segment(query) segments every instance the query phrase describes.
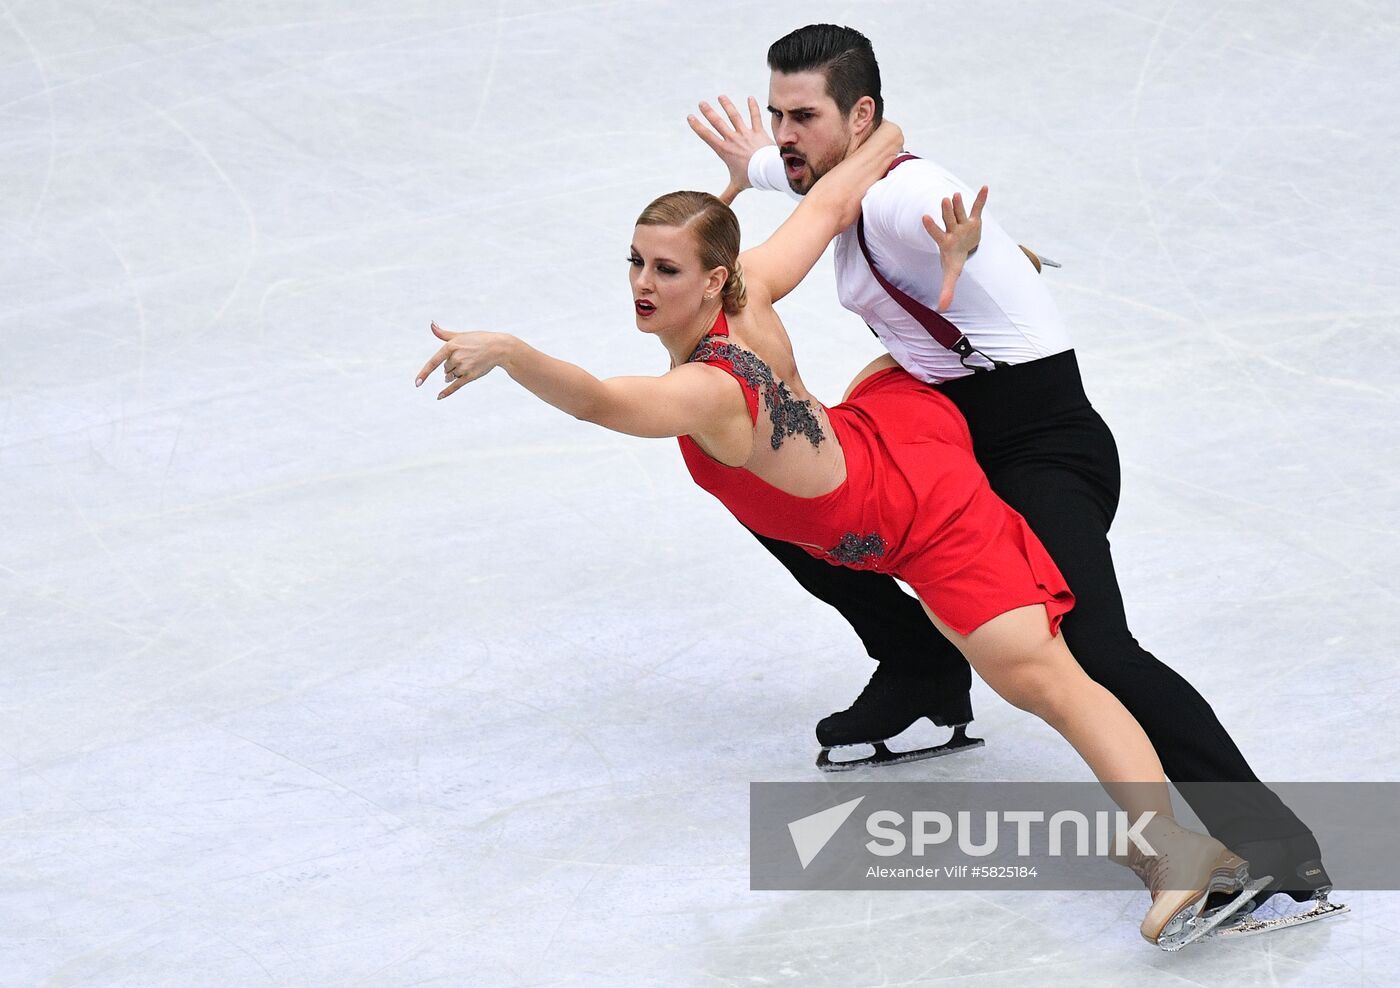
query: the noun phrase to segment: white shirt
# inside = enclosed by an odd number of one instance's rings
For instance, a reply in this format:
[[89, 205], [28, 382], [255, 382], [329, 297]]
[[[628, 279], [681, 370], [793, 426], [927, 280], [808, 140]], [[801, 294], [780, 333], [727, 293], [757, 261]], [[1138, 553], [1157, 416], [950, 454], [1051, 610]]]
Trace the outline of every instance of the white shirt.
[[[977, 350], [996, 361], [1014, 365], [1062, 352], [1072, 347], [1058, 310], [1034, 266], [985, 209], [979, 249], [967, 262], [955, 286], [954, 302], [941, 315], [961, 331]], [[935, 311], [943, 277], [937, 246], [922, 225], [922, 216], [930, 215], [941, 222], [940, 200], [960, 191], [969, 209], [975, 193], [940, 166], [923, 158], [905, 161], [868, 191], [862, 202], [866, 241], [876, 265], [886, 280]], [[837, 236], [834, 249], [838, 297], [843, 306], [861, 316], [893, 356], [912, 375], [931, 384], [975, 373], [920, 326], [876, 281], [862, 252], [854, 224]], [[779, 148], [770, 144], [756, 152], [749, 162], [749, 181], [757, 189], [785, 191], [799, 199], [787, 183]], [[967, 358], [972, 367], [990, 366], [974, 353]]]

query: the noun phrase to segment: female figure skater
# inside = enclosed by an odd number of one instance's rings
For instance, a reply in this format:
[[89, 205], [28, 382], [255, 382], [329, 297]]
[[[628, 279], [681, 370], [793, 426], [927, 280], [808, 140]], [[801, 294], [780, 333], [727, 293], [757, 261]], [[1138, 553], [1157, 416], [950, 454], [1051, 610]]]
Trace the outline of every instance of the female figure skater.
[[[677, 437], [692, 477], [756, 533], [794, 543], [834, 564], [892, 573], [914, 587], [931, 622], [963, 652], [973, 669], [1002, 697], [1048, 722], [1078, 751], [1115, 801], [1132, 817], [1156, 814], [1142, 831], [1158, 855], [1147, 855], [1131, 844], [1126, 862], [1147, 884], [1154, 900], [1140, 928], [1148, 941], [1172, 950], [1203, 935], [1251, 898], [1247, 864], [1215, 840], [1176, 825], [1159, 759], [1140, 726], [1115, 697], [1085, 674], [1056, 631], [1074, 599], [1051, 558], [1021, 517], [994, 495], [975, 460], [967, 427], [953, 403], [882, 356], [858, 373], [843, 403], [826, 409], [806, 390], [774, 305], [802, 279], [834, 236], [857, 219], [863, 194], [882, 176], [902, 144], [900, 129], [887, 122], [861, 149], [824, 176], [770, 240], [739, 255], [739, 224], [730, 209], [708, 193], [676, 192], [653, 201], [638, 219], [629, 256], [637, 328], [658, 338], [671, 357], [671, 370], [660, 376], [601, 379], [502, 333], [433, 331], [444, 344], [418, 374], [418, 386], [440, 365], [449, 383], [440, 399], [498, 367], [543, 400], [581, 419], [637, 437]], [[944, 205], [946, 232], [925, 221], [945, 257], [945, 268], [958, 269], [976, 243], [983, 193], [969, 217]], [[1214, 892], [1228, 895], [1225, 904], [1207, 911], [1206, 899]]]

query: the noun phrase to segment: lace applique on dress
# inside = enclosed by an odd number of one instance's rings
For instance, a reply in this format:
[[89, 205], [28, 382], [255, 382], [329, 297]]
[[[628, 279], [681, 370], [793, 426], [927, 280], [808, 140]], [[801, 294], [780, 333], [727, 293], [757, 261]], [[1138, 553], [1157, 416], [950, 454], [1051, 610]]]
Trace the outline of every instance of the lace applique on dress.
[[852, 533], [846, 533], [836, 547], [827, 551], [827, 556], [833, 560], [844, 565], [857, 565], [873, 558], [883, 557], [886, 548], [883, 538], [878, 534], [873, 534], [862, 537]]
[[771, 449], [778, 450], [787, 436], [802, 435], [816, 448], [825, 438], [820, 422], [815, 413], [810, 400], [795, 398], [784, 382], [776, 380], [770, 368], [756, 354], [728, 342], [706, 337], [687, 362], [706, 362], [718, 358], [729, 362], [736, 373], [756, 392], [762, 395], [774, 427], [770, 442]]

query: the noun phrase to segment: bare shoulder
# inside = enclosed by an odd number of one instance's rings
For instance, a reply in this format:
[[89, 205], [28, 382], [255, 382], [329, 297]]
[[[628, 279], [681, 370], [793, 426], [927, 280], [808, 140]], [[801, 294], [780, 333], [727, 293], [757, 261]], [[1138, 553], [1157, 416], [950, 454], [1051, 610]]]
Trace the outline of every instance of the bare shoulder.
[[676, 385], [694, 391], [727, 392], [731, 390], [732, 379], [729, 374], [702, 359], [694, 359], [673, 368], [664, 375], [663, 380], [668, 380]]
[[735, 422], [749, 423], [748, 401], [740, 384], [730, 372], [703, 360], [694, 360], [671, 369], [662, 379], [668, 385], [665, 390], [654, 395], [657, 401], [673, 407], [688, 407], [698, 412], [702, 420], [695, 428], [702, 432], [725, 429]]
[[772, 302], [762, 294], [750, 294], [747, 305], [737, 313], [727, 316], [732, 337], [741, 345], [759, 352], [769, 349], [779, 334], [785, 336], [782, 323]]
[[746, 307], [743, 314], [732, 317], [730, 321], [732, 337], [737, 344], [752, 353], [763, 366], [765, 372], [784, 380], [794, 379], [797, 374], [791, 342], [782, 321], [773, 306], [769, 304]]

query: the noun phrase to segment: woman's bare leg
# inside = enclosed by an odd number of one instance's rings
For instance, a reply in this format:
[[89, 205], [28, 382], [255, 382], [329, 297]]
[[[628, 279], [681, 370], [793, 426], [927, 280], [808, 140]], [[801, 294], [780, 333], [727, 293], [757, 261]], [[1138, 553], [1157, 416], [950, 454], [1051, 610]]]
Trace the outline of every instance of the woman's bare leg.
[[1114, 696], [1085, 674], [1060, 635], [1051, 636], [1045, 607], [1039, 603], [1005, 612], [965, 636], [944, 624], [924, 602], [924, 610], [941, 633], [955, 644], [984, 681], [1009, 702], [1040, 717], [1070, 742], [1116, 802], [1132, 817], [1150, 810], [1170, 818], [1172, 810], [1163, 770], [1155, 751], [1139, 724]]
[[[1114, 801], [1134, 819], [1152, 811], [1156, 816], [1144, 824], [1142, 833], [1158, 851], [1144, 851], [1134, 844], [1119, 861], [1135, 871], [1152, 893], [1152, 904], [1139, 927], [1144, 939], [1172, 950], [1200, 937], [1248, 901], [1247, 864], [1214, 839], [1183, 829], [1175, 822], [1161, 764], [1140, 725], [1113, 695], [1087, 676], [1060, 637], [1051, 635], [1044, 605], [1025, 606], [1002, 614], [965, 636], [950, 629], [924, 603], [924, 609], [939, 631], [957, 645], [980, 677], [1009, 702], [1041, 717], [1069, 741], [1089, 765]], [[1210, 893], [1219, 891], [1232, 897], [1210, 914], [1203, 914]]]

